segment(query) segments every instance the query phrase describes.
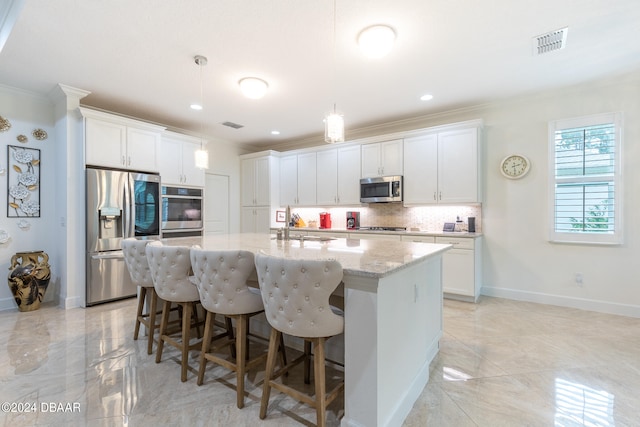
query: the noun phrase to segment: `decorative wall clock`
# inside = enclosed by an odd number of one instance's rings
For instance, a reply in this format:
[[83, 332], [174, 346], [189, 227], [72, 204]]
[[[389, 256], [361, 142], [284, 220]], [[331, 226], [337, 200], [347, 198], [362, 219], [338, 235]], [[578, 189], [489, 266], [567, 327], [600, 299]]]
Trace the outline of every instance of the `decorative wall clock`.
[[517, 154], [513, 154], [506, 157], [501, 161], [500, 166], [500, 173], [507, 178], [512, 179], [516, 179], [521, 178], [526, 175], [529, 171], [530, 167], [530, 162], [527, 157]]

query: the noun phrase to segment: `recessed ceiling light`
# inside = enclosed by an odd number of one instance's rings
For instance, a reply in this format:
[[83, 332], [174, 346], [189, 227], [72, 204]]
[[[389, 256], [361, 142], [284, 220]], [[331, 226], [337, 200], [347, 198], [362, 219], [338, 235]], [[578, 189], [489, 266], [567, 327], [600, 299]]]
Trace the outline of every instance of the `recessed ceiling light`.
[[238, 83], [244, 96], [251, 99], [260, 99], [265, 95], [268, 88], [268, 83], [261, 79], [254, 77], [248, 77], [241, 79]]
[[433, 95], [429, 94], [425, 94], [420, 97], [420, 100], [424, 101], [428, 101], [433, 99]]
[[359, 47], [366, 56], [372, 58], [380, 58], [388, 54], [391, 50], [395, 42], [396, 34], [392, 28], [386, 25], [373, 25], [362, 30], [359, 34], [357, 39]]
[[280, 131], [276, 130], [272, 130], [271, 133], [273, 135], [280, 135]]
[[202, 105], [198, 104], [192, 104], [191, 103], [190, 108], [194, 110], [198, 110], [198, 111], [203, 109]]

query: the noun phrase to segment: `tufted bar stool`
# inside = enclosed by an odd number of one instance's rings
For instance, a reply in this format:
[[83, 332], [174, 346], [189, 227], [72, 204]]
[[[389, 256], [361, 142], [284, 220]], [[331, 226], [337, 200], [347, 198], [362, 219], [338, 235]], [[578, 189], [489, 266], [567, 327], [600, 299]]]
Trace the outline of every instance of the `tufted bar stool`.
[[[190, 344], [191, 332], [191, 320], [193, 312], [194, 303], [200, 300], [197, 287], [188, 279], [191, 269], [190, 248], [182, 246], [164, 246], [160, 241], [153, 241], [146, 246], [146, 253], [152, 278], [157, 296], [164, 300], [156, 358], [156, 364], [161, 361], [164, 343], [168, 343], [181, 351], [181, 381], [186, 381], [188, 366], [188, 354], [190, 350], [198, 348], [200, 343]], [[170, 310], [172, 301], [182, 307], [181, 334], [181, 341], [178, 341], [167, 334]]]
[[[138, 339], [140, 324], [144, 324], [147, 329], [148, 337], [147, 353], [152, 355], [152, 350], [154, 338], [154, 331], [159, 325], [156, 324], [157, 298], [146, 255], [146, 247], [150, 240], [139, 240], [135, 238], [122, 239], [121, 245], [126, 265], [133, 283], [140, 287], [134, 333], [134, 340]], [[150, 304], [149, 311], [145, 313], [144, 309], [145, 301]]]
[[[208, 360], [236, 372], [237, 408], [244, 408], [244, 380], [247, 370], [261, 363], [266, 359], [266, 352], [248, 361], [249, 318], [264, 311], [262, 300], [259, 290], [248, 286], [247, 281], [255, 271], [254, 255], [250, 252], [241, 250], [211, 251], [193, 247], [191, 251], [191, 262], [194, 275], [198, 284], [201, 304], [207, 311], [198, 378], [198, 386], [203, 383], [205, 367]], [[236, 334], [210, 350], [210, 346], [214, 328], [214, 318], [217, 313], [223, 315], [228, 319], [234, 319], [236, 324]], [[217, 350], [235, 344], [235, 363], [213, 353]], [[284, 355], [284, 346], [281, 345], [282, 350]]]
[[[255, 257], [256, 269], [267, 320], [272, 328], [270, 339], [260, 412], [260, 418], [265, 419], [272, 387], [316, 408], [317, 426], [326, 426], [326, 408], [339, 394], [344, 388], [343, 380], [332, 390], [326, 393], [325, 364], [324, 348], [326, 339], [344, 332], [344, 318], [334, 313], [329, 303], [330, 296], [342, 281], [343, 273], [341, 264], [334, 260], [306, 260], [279, 258], [259, 253]], [[313, 359], [314, 363], [315, 398], [274, 380], [298, 363], [305, 361], [305, 383], [309, 383], [308, 361], [311, 356], [311, 344], [314, 349]], [[276, 373], [274, 371], [278, 339], [282, 333], [305, 339], [304, 354]]]

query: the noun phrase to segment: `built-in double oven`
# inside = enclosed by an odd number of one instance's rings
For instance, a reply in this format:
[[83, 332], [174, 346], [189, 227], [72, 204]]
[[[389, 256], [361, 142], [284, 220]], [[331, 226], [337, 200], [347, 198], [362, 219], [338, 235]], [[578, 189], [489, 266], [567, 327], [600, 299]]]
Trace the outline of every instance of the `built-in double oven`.
[[198, 188], [179, 187], [169, 186], [162, 186], [162, 198], [161, 215], [162, 221], [161, 225], [163, 238], [180, 237], [187, 237], [202, 236], [203, 232], [203, 190]]

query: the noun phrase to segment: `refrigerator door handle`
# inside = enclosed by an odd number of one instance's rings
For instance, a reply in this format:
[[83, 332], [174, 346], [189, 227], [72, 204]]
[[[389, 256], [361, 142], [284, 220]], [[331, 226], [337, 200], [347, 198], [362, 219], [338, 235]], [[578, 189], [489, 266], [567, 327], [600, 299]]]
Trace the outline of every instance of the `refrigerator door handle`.
[[95, 254], [90, 257], [93, 259], [124, 259], [124, 255], [122, 251], [109, 251], [111, 252]]
[[134, 229], [135, 219], [133, 218], [134, 212], [133, 213], [132, 195], [133, 181], [130, 175], [128, 175], [126, 181], [124, 189], [124, 208], [125, 212], [124, 219], [124, 238], [134, 237]]

